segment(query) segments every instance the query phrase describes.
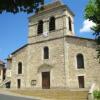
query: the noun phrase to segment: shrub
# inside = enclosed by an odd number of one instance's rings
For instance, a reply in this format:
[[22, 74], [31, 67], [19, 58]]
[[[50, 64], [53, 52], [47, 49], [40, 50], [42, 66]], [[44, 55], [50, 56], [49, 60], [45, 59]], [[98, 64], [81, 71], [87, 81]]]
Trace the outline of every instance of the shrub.
[[100, 91], [95, 90], [93, 93], [94, 99], [100, 100]]

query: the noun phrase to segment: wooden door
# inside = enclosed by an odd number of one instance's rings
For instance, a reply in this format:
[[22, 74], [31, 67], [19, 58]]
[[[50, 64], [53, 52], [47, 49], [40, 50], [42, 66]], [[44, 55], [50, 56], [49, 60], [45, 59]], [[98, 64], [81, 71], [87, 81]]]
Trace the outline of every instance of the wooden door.
[[84, 88], [84, 76], [78, 76], [79, 88]]
[[20, 88], [21, 86], [21, 79], [18, 79], [17, 82], [17, 88]]
[[49, 89], [50, 87], [50, 72], [42, 72], [42, 88], [45, 89]]

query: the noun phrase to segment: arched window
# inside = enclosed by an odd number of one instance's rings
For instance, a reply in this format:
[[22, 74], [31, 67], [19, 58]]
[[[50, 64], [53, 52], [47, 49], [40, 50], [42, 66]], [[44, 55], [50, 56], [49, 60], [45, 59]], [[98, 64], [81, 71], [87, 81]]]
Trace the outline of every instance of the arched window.
[[82, 54], [78, 54], [77, 57], [77, 68], [80, 68], [78, 69], [83, 68], [84, 68], [84, 58]]
[[72, 30], [72, 23], [71, 25], [72, 22], [70, 17], [68, 17], [69, 29], [71, 32]]
[[20, 61], [18, 64], [18, 74], [22, 74], [22, 63]]
[[44, 59], [49, 59], [49, 49], [46, 45], [46, 47], [44, 47]]
[[49, 26], [49, 31], [55, 30], [55, 17], [51, 17], [50, 19]]
[[38, 34], [42, 34], [43, 32], [43, 21], [41, 19], [38, 23], [38, 27], [37, 32]]

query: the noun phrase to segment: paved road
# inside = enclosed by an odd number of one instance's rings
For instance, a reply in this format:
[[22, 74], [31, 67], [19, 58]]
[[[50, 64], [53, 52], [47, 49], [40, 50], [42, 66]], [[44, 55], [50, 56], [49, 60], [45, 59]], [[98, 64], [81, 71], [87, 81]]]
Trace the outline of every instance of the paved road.
[[31, 99], [22, 97], [12, 96], [8, 95], [0, 94], [0, 100], [39, 100], [37, 99]]

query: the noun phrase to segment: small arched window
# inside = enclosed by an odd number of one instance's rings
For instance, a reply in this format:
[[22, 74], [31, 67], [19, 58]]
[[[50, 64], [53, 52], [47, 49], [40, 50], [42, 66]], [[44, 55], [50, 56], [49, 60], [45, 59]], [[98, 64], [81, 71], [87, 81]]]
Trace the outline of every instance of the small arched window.
[[55, 17], [51, 17], [49, 23], [49, 31], [51, 31], [55, 30]]
[[19, 62], [18, 65], [18, 74], [22, 74], [22, 62]]
[[44, 59], [49, 59], [49, 49], [46, 45], [46, 47], [44, 47]]
[[78, 69], [83, 68], [84, 68], [84, 58], [82, 54], [78, 54], [76, 58], [77, 58], [77, 67]]
[[38, 23], [38, 27], [37, 32], [38, 34], [42, 34], [43, 32], [43, 21], [41, 19]]
[[72, 23], [71, 25], [72, 22], [70, 17], [68, 17], [68, 18], [69, 30], [72, 31]]

